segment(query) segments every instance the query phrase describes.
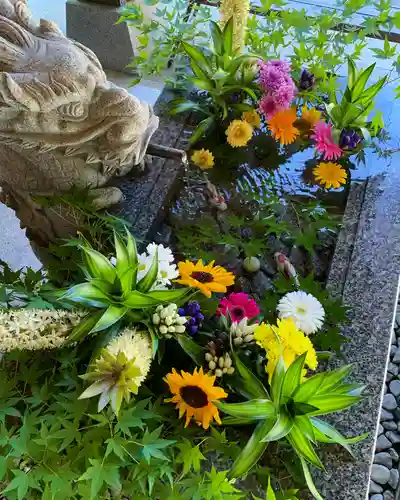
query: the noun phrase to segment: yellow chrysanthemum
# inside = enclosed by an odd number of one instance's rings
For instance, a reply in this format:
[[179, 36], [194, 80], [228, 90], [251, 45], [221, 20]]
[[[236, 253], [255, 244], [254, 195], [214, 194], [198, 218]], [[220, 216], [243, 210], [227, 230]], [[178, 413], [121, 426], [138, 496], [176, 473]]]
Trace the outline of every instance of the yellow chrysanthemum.
[[295, 120], [297, 119], [296, 110], [293, 106], [292, 108], [283, 110], [275, 113], [268, 121], [268, 128], [271, 132], [273, 137], [277, 140], [284, 145], [290, 144], [294, 142], [296, 138], [300, 133], [298, 129], [294, 125]]
[[233, 120], [226, 131], [227, 138], [227, 142], [233, 147], [241, 147], [246, 146], [252, 137], [253, 133], [253, 128], [247, 121], [241, 120]]
[[342, 185], [346, 183], [347, 177], [347, 173], [345, 169], [340, 165], [336, 163], [330, 162], [321, 162], [318, 166], [313, 169], [314, 176], [318, 182], [322, 184], [327, 188], [338, 188]]
[[302, 120], [306, 121], [310, 126], [310, 128], [312, 128], [320, 121], [321, 117], [321, 112], [314, 108], [307, 108], [307, 106], [303, 106], [302, 111], [302, 117], [301, 115]]
[[214, 165], [214, 157], [212, 153], [210, 151], [203, 148], [203, 149], [198, 150], [194, 151], [191, 158], [193, 163], [200, 167], [202, 169], [209, 169], [213, 167]]
[[277, 326], [273, 326], [269, 324], [262, 323], [255, 328], [254, 338], [260, 346], [266, 350], [268, 361], [266, 369], [270, 381], [277, 363], [281, 355], [285, 363], [286, 367], [290, 366], [297, 358], [305, 352], [307, 353], [305, 364], [310, 369], [315, 370], [318, 364], [316, 352], [309, 338], [297, 328], [292, 318], [286, 319], [277, 319]]
[[221, 0], [220, 7], [220, 13], [221, 19], [220, 23], [222, 30], [228, 21], [233, 17], [234, 26], [233, 27], [233, 49], [239, 53], [244, 51], [245, 40], [248, 20], [250, 9], [250, 0]]
[[214, 261], [206, 265], [203, 264], [202, 260], [200, 260], [195, 264], [189, 261], [181, 262], [178, 264], [180, 279], [175, 281], [178, 283], [199, 289], [202, 293], [208, 297], [211, 297], [212, 292], [216, 292], [223, 293], [227, 291], [227, 287], [233, 285], [234, 281], [234, 275], [230, 272], [226, 271], [222, 266], [214, 266]]
[[259, 113], [255, 110], [250, 110], [252, 111], [247, 111], [243, 112], [242, 116], [242, 120], [246, 121], [248, 123], [253, 127], [256, 128], [260, 128], [261, 126], [261, 119]]
[[186, 418], [185, 427], [187, 427], [193, 416], [197, 424], [203, 426], [204, 429], [208, 429], [210, 422], [214, 419], [221, 424], [217, 407], [212, 403], [229, 395], [221, 388], [213, 386], [216, 378], [217, 377], [204, 374], [202, 368], [199, 370], [195, 369], [193, 374], [181, 371], [181, 376], [174, 368], [164, 379], [168, 385], [173, 397], [164, 401], [176, 403], [176, 409], [179, 409], [179, 418], [183, 417], [186, 412]]

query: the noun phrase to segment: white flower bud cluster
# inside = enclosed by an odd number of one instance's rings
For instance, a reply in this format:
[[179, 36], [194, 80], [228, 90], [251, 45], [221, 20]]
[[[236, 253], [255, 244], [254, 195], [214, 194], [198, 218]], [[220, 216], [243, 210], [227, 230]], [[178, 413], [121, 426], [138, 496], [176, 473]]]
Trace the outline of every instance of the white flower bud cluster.
[[183, 334], [186, 330], [185, 324], [188, 320], [188, 318], [184, 316], [180, 316], [178, 313], [178, 306], [172, 302], [170, 305], [164, 306], [161, 305], [157, 307], [156, 311], [153, 315], [152, 320], [153, 323], [157, 328], [160, 334], [165, 336], [170, 337], [175, 333]]
[[256, 324], [252, 325], [248, 325], [248, 319], [244, 318], [239, 322], [235, 322], [231, 324], [230, 330], [233, 340], [233, 344], [238, 347], [244, 344], [251, 343], [254, 339], [254, 333]]
[[214, 356], [210, 353], [206, 353], [205, 358], [208, 365], [209, 370], [214, 373], [218, 377], [222, 377], [224, 373], [230, 375], [234, 373], [235, 369], [232, 365], [233, 365], [232, 359], [228, 353], [223, 356], [217, 357], [219, 356]]

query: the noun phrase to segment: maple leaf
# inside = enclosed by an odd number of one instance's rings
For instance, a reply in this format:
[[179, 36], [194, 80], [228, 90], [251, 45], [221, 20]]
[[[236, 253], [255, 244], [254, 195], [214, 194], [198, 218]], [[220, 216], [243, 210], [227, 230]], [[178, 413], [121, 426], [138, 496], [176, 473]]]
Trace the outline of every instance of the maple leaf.
[[90, 500], [98, 498], [98, 494], [104, 483], [119, 491], [121, 487], [119, 467], [115, 465], [107, 465], [103, 464], [102, 460], [96, 459], [89, 459], [91, 466], [86, 471], [77, 481], [91, 481], [91, 487]]
[[183, 474], [187, 474], [192, 469], [196, 472], [200, 472], [200, 464], [201, 460], [205, 460], [204, 456], [201, 452], [199, 446], [192, 446], [191, 442], [184, 438], [182, 443], [177, 445], [181, 452], [177, 455], [176, 460], [177, 463], [183, 463]]
[[21, 470], [13, 469], [12, 471], [15, 476], [7, 487], [2, 493], [7, 493], [14, 490], [17, 490], [17, 496], [18, 500], [25, 500], [27, 497], [27, 493], [30, 488], [35, 489], [40, 491], [41, 489], [32, 472], [27, 473]]

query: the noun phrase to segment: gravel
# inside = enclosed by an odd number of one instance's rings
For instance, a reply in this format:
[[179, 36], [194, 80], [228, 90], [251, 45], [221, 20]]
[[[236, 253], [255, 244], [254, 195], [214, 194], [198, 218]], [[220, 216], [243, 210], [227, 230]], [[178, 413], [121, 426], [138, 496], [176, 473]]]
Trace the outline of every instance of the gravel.
[[377, 452], [391, 448], [392, 444], [392, 442], [384, 435], [380, 435], [377, 440], [376, 445], [376, 451], [379, 451]]
[[390, 382], [389, 387], [390, 392], [396, 397], [398, 397], [400, 394], [400, 380], [394, 380]]
[[382, 465], [378, 464], [373, 464], [371, 468], [371, 479], [376, 483], [383, 485], [387, 483], [390, 479], [390, 472], [388, 468]]
[[383, 491], [383, 487], [377, 484], [372, 480], [370, 481], [369, 492], [374, 494], [375, 493], [382, 493]]
[[391, 469], [390, 472], [390, 477], [388, 483], [395, 491], [397, 487], [399, 482], [399, 471], [396, 469]]
[[397, 407], [397, 403], [396, 398], [393, 396], [394, 395], [389, 393], [384, 395], [382, 405], [384, 409], [389, 410], [395, 410]]
[[382, 453], [377, 453], [374, 458], [374, 463], [383, 465], [390, 469], [392, 468], [392, 465], [393, 461], [391, 456], [390, 453], [386, 452], [380, 452]]
[[385, 435], [393, 444], [400, 443], [400, 433], [392, 431], [389, 431], [385, 433]]
[[375, 494], [370, 497], [370, 500], [384, 500], [384, 498], [382, 494]]
[[384, 409], [381, 410], [380, 420], [383, 421], [392, 420], [394, 419], [394, 415], [390, 412]]
[[387, 430], [399, 430], [398, 428], [398, 424], [392, 420], [390, 421], [383, 421], [382, 424], [383, 428]]

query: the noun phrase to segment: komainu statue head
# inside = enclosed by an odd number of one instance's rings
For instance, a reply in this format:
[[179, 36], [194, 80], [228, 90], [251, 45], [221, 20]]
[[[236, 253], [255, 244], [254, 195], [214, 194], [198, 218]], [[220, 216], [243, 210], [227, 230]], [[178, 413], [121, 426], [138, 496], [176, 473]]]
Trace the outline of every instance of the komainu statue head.
[[141, 162], [152, 134], [158, 126], [158, 118], [154, 115], [151, 107], [109, 82], [95, 54], [87, 48], [76, 42], [65, 37], [55, 24], [43, 20], [37, 25], [33, 22], [25, 0], [0, 0], [0, 185], [7, 185], [31, 193], [49, 194], [67, 190], [73, 186], [96, 188], [103, 185], [111, 176], [123, 174]]

